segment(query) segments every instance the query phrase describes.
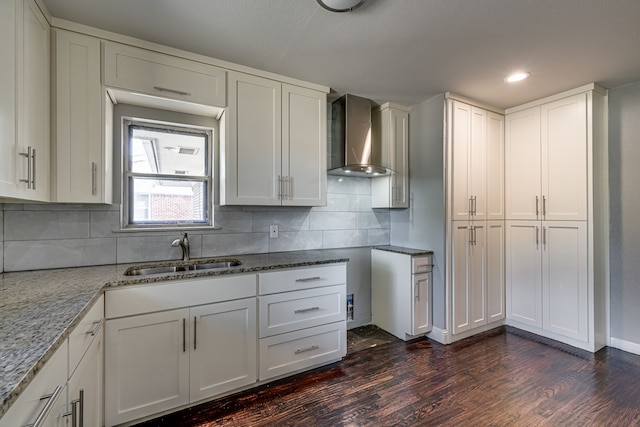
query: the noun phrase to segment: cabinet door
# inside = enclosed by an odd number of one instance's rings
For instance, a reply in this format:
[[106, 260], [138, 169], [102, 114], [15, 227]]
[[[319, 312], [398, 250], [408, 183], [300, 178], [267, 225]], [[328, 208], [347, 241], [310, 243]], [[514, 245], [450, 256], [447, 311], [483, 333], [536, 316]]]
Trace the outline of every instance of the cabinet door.
[[537, 327], [542, 327], [541, 251], [541, 227], [539, 221], [507, 221], [506, 240], [506, 280], [507, 302], [507, 317], [511, 319]]
[[505, 173], [504, 162], [505, 158], [504, 153], [505, 148], [504, 141], [504, 116], [492, 112], [488, 112], [487, 127], [486, 150], [486, 216], [488, 220], [503, 220], [505, 217], [504, 192], [504, 171]]
[[69, 405], [76, 405], [78, 418], [75, 425], [80, 426], [100, 426], [104, 425], [103, 414], [103, 366], [104, 337], [101, 329], [93, 341], [68, 383], [69, 389]]
[[506, 116], [505, 128], [505, 189], [506, 219], [538, 219], [540, 214], [541, 172], [540, 123], [540, 107], [535, 107]]
[[107, 159], [106, 152], [111, 149], [111, 140], [105, 140], [103, 118], [103, 92], [100, 79], [101, 67], [99, 39], [61, 30], [54, 30], [55, 41], [53, 102], [55, 126], [52, 141], [52, 200], [67, 203], [110, 203], [111, 194], [105, 192], [105, 180], [111, 180], [111, 176], [107, 176], [105, 170], [111, 172], [110, 165], [106, 164]]
[[189, 355], [188, 351], [189, 321], [189, 309], [170, 311], [116, 319], [107, 321], [105, 331], [105, 422], [108, 427], [174, 408], [189, 402]]
[[453, 222], [452, 251], [452, 276], [451, 280], [452, 286], [452, 308], [453, 334], [461, 333], [471, 328], [471, 324], [469, 304], [470, 293], [469, 284], [469, 265], [470, 261], [469, 244], [471, 237], [470, 227], [467, 223]]
[[471, 160], [470, 156], [472, 107], [468, 105], [456, 101], [452, 101], [451, 143], [451, 149], [452, 163], [451, 167], [452, 187], [452, 205], [451, 220], [468, 220], [471, 208], [471, 191], [469, 188], [469, 172]]
[[488, 221], [486, 232], [486, 285], [487, 295], [486, 299], [487, 321], [489, 323], [505, 318], [505, 235], [505, 226], [504, 221]]
[[327, 143], [326, 94], [317, 91], [290, 85], [283, 85], [282, 92], [282, 176], [284, 176], [282, 205], [297, 206], [326, 206], [326, 181]]
[[392, 149], [392, 161], [391, 168], [396, 172], [391, 175], [391, 207], [396, 208], [405, 208], [409, 206], [409, 192], [408, 188], [409, 178], [408, 149], [408, 124], [409, 116], [408, 112], [395, 109], [391, 109], [390, 113], [391, 127], [390, 132]]
[[483, 220], [487, 218], [486, 207], [486, 165], [487, 161], [486, 157], [487, 135], [487, 111], [476, 107], [472, 107], [471, 124], [470, 157], [468, 176], [469, 197], [472, 197], [471, 208], [471, 218], [474, 220]]
[[104, 77], [105, 85], [153, 96], [174, 99], [179, 101], [219, 107], [225, 107], [225, 71], [210, 65], [148, 50], [116, 43], [104, 42]]
[[412, 309], [412, 326], [411, 335], [418, 335], [430, 332], [432, 328], [432, 321], [431, 306], [432, 293], [431, 274], [415, 274], [413, 277], [413, 287], [412, 298], [413, 302]]
[[471, 239], [469, 243], [468, 292], [469, 298], [468, 302], [469, 310], [469, 316], [471, 323], [471, 328], [478, 327], [487, 324], [486, 303], [486, 284], [485, 286], [486, 274], [485, 270], [486, 262], [486, 222], [474, 222], [471, 228]]
[[20, 4], [15, 1], [2, 1], [0, 5], [0, 50], [3, 54], [3, 58], [0, 62], [0, 101], [0, 197], [15, 197], [18, 190], [17, 165], [18, 159], [17, 155], [16, 130], [16, 21], [17, 15], [16, 6]]
[[17, 112], [19, 153], [15, 153], [18, 160], [18, 176], [21, 182], [20, 198], [38, 201], [49, 201], [50, 193], [49, 184], [50, 168], [50, 28], [48, 23], [34, 0], [25, 0], [23, 10], [22, 31], [19, 31], [17, 45], [23, 47], [18, 53], [18, 61], [16, 69], [17, 85]]
[[547, 220], [587, 220], [587, 153], [588, 149], [587, 138], [587, 118], [586, 113], [587, 107], [587, 94], [583, 93], [546, 104], [541, 106], [542, 179], [542, 203], [541, 207], [543, 218]]
[[221, 204], [252, 205], [281, 205], [281, 183], [282, 176], [281, 165], [281, 84], [271, 80], [238, 73], [229, 73], [229, 106], [227, 110], [225, 127], [226, 137], [221, 138], [222, 167], [221, 180]]
[[586, 222], [544, 222], [542, 234], [543, 256], [542, 282], [544, 321], [543, 325], [546, 330], [586, 342], [588, 338], [588, 277], [587, 254], [587, 227]]
[[254, 383], [257, 377], [257, 362], [256, 301], [254, 297], [230, 302], [226, 302], [191, 308], [190, 313], [192, 324], [190, 359], [190, 401], [194, 402]]

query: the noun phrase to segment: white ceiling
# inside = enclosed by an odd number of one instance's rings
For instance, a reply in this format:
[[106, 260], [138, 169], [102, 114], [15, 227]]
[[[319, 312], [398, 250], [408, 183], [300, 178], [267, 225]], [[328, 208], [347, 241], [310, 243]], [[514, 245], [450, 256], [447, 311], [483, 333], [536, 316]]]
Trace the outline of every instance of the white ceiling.
[[[340, 94], [349, 93], [371, 98], [378, 102], [391, 101], [411, 106], [444, 91], [452, 91], [497, 107], [506, 108], [592, 82], [597, 82], [608, 88], [640, 80], [640, 0], [370, 0], [351, 13], [331, 13], [311, 0], [43, 0], [53, 16], [240, 64], [328, 86]], [[516, 85], [503, 82], [507, 74], [519, 70], [530, 71], [531, 78]]]

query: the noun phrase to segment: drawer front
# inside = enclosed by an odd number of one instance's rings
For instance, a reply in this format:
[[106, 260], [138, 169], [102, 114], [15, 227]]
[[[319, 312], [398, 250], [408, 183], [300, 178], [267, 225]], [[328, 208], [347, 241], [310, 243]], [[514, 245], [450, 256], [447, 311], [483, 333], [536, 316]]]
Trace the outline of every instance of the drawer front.
[[202, 63], [134, 47], [108, 42], [104, 42], [104, 77], [105, 85], [160, 97], [174, 99], [198, 104], [222, 107], [226, 107], [226, 72], [221, 69]]
[[[47, 420], [54, 419], [62, 423], [60, 417], [66, 403], [67, 361], [68, 350], [66, 342], [56, 351], [36, 375], [31, 382], [0, 420], [0, 427], [18, 427], [30, 425], [37, 419], [40, 414], [49, 413]], [[45, 425], [59, 425], [53, 423]]]
[[419, 257], [414, 257], [412, 261], [412, 273], [415, 274], [430, 272], [432, 271], [432, 256], [423, 256]]
[[260, 334], [261, 338], [343, 320], [346, 318], [346, 285], [339, 285], [330, 287], [261, 296], [259, 300], [260, 314]]
[[289, 270], [277, 271], [259, 274], [259, 293], [262, 295], [321, 287], [346, 284], [346, 264], [341, 263], [328, 266], [302, 268]]
[[345, 356], [346, 352], [346, 323], [345, 321], [261, 339], [260, 340], [260, 380], [264, 380], [337, 360]]
[[96, 335], [102, 334], [102, 325], [104, 321], [104, 296], [101, 296], [71, 333], [69, 337], [69, 368], [68, 375], [70, 379], [80, 361], [92, 342]]
[[256, 297], [256, 274], [247, 275], [231, 275], [220, 277], [170, 281], [137, 286], [128, 286], [107, 290], [105, 294], [105, 314], [107, 319], [141, 314], [231, 300], [252, 297]]

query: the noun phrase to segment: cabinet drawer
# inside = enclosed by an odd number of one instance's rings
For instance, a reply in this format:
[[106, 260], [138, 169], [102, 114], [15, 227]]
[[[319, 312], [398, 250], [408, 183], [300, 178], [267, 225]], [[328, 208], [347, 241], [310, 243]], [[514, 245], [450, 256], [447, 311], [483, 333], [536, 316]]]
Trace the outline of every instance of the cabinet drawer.
[[303, 369], [329, 362], [338, 360], [346, 355], [346, 325], [344, 321], [266, 338], [260, 339], [260, 380], [264, 380]]
[[304, 268], [264, 273], [259, 273], [259, 294], [261, 295], [321, 287], [346, 284], [346, 264], [336, 264], [338, 265]]
[[[64, 410], [66, 399], [67, 346], [65, 341], [61, 347], [54, 353], [44, 366], [36, 375], [31, 382], [0, 420], [0, 427], [17, 427], [31, 425], [38, 418], [39, 414], [46, 412], [50, 415], [46, 419], [61, 422], [60, 415]], [[44, 425], [59, 425], [52, 422]]]
[[260, 338], [265, 337], [343, 320], [346, 318], [346, 285], [339, 285], [330, 287], [314, 289], [263, 296], [259, 298], [260, 316]]
[[108, 86], [145, 94], [199, 104], [220, 107], [226, 107], [226, 72], [221, 69], [202, 63], [134, 47], [108, 42], [104, 42], [104, 83]]
[[92, 342], [95, 336], [102, 333], [101, 327], [104, 320], [104, 297], [101, 296], [76, 327], [71, 333], [69, 337], [69, 368], [68, 375], [70, 379], [73, 374], [80, 361]]
[[427, 256], [414, 257], [412, 261], [412, 273], [415, 274], [430, 272], [432, 271], [432, 256]]
[[256, 297], [256, 274], [247, 275], [230, 275], [222, 277], [169, 281], [165, 283], [155, 283], [137, 286], [128, 286], [106, 291], [105, 296], [105, 314], [107, 319], [135, 315], [179, 308], [252, 297]]

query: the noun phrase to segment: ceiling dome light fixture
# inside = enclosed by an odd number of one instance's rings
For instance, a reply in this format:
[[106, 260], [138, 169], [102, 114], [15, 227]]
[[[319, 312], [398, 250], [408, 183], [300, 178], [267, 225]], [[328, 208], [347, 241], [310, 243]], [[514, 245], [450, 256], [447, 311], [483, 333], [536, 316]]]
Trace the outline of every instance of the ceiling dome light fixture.
[[335, 12], [346, 12], [351, 11], [362, 5], [366, 0], [317, 0], [318, 4], [324, 8], [330, 11]]
[[505, 82], [512, 83], [521, 81], [526, 79], [530, 76], [530, 72], [518, 72], [513, 74], [512, 74], [505, 78]]

